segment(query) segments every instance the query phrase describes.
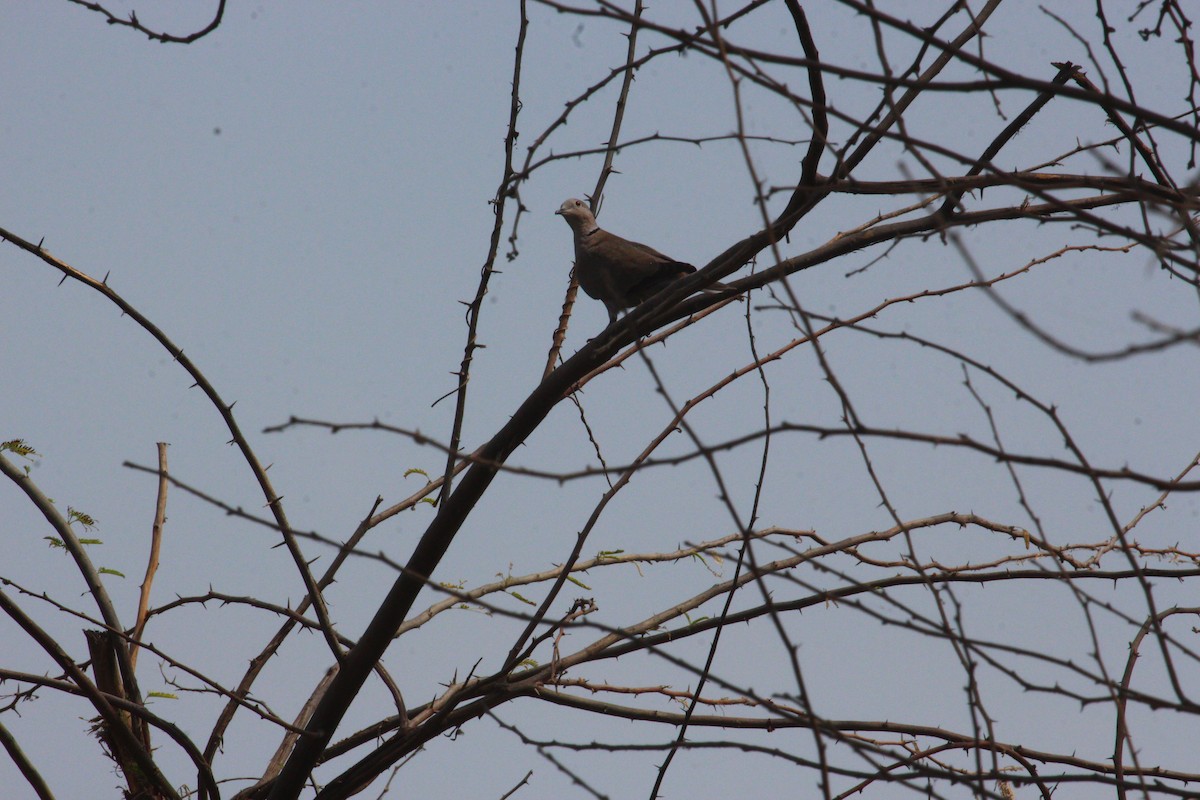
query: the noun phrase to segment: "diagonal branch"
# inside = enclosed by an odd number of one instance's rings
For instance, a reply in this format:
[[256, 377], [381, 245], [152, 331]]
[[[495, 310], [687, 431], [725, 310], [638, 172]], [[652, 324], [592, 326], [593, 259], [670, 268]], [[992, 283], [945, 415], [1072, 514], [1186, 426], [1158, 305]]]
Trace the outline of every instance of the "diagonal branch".
[[153, 337], [186, 371], [220, 414], [247, 464], [255, 476], [279, 527], [286, 545], [309, 596], [314, 600], [323, 635], [333, 655], [338, 658], [341, 652], [327, 609], [298, 543], [293, 535], [282, 505], [282, 497], [277, 495], [266, 473], [233, 415], [233, 403], [226, 404], [207, 378], [182, 350], [156, 325], [123, 298], [104, 281], [97, 280], [50, 254], [40, 243], [36, 245], [0, 227], [0, 239], [8, 241], [62, 272], [64, 280], [71, 278], [100, 293]]
[[128, 19], [118, 17], [98, 2], [90, 2], [86, 0], [68, 0], [74, 3], [104, 16], [107, 23], [111, 25], [128, 27], [144, 34], [150, 39], [165, 43], [189, 44], [205, 36], [215, 30], [221, 24], [226, 5], [226, 0], [217, 0], [217, 6], [213, 19], [204, 27], [192, 33], [181, 36], [152, 30], [141, 24], [135, 11], [130, 11]]

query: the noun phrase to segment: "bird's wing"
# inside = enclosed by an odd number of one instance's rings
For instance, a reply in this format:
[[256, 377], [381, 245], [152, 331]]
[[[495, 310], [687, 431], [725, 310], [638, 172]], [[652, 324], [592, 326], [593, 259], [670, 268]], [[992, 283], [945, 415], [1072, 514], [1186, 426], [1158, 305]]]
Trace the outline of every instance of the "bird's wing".
[[621, 246], [619, 253], [627, 267], [623, 269], [618, 268], [617, 273], [621, 276], [623, 294], [629, 305], [635, 305], [659, 292], [670, 283], [685, 275], [695, 271], [695, 267], [687, 263], [678, 261], [645, 244], [624, 239], [613, 235], [612, 239], [620, 242]]
[[576, 272], [581, 287], [588, 295], [605, 303], [612, 314], [614, 310], [633, 306], [662, 290], [671, 282], [696, 270], [692, 265], [677, 261], [646, 245], [628, 240], [602, 229], [597, 229], [579, 239], [576, 256]]
[[614, 235], [613, 238], [620, 239], [620, 241], [632, 248], [651, 257], [656, 260], [666, 263], [680, 263], [664, 254], [645, 244], [623, 239]]
[[632, 304], [640, 303], [661, 291], [676, 280], [696, 271], [695, 266], [682, 262], [665, 262], [660, 264], [657, 270], [627, 288], [626, 295]]

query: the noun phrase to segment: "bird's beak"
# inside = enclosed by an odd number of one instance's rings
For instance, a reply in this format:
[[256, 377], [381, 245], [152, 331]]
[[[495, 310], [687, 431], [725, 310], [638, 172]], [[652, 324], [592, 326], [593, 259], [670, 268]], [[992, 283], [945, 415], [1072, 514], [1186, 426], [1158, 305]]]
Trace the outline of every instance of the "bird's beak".
[[561, 208], [554, 212], [555, 215], [562, 215], [563, 212]]

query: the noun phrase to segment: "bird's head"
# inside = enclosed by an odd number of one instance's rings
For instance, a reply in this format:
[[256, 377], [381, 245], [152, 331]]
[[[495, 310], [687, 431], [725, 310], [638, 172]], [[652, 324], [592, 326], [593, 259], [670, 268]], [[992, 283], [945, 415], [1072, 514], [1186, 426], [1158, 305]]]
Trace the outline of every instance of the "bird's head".
[[585, 201], [575, 198], [571, 198], [564, 201], [555, 214], [562, 216], [573, 229], [586, 231], [596, 225], [594, 216]]

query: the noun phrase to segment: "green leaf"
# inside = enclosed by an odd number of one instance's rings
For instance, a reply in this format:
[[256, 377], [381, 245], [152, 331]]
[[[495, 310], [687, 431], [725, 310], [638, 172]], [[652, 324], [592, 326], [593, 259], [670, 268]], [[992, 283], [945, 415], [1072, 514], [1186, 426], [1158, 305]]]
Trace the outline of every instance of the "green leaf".
[[27, 458], [36, 455], [40, 455], [34, 448], [21, 439], [15, 439], [0, 443], [0, 451], [6, 451], [15, 453], [19, 456]]
[[97, 526], [97, 520], [84, 512], [68, 507], [67, 517], [69, 522], [78, 522], [84, 527], [89, 530]]

